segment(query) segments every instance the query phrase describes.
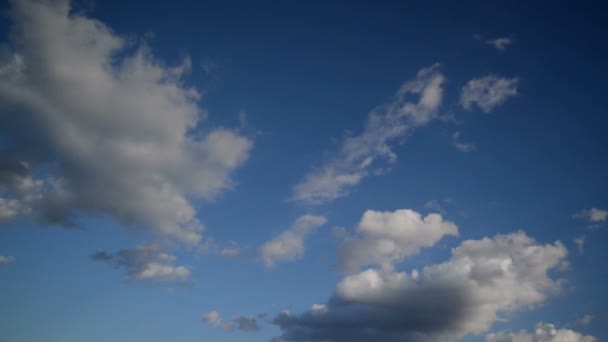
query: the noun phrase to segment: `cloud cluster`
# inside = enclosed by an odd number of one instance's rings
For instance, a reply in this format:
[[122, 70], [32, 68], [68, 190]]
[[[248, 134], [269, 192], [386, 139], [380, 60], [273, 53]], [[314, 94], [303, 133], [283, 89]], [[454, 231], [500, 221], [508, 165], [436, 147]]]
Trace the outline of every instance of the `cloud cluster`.
[[176, 265], [176, 257], [167, 253], [159, 244], [144, 244], [131, 249], [127, 249], [121, 250], [114, 254], [103, 251], [98, 251], [91, 256], [91, 260], [109, 263], [115, 267], [124, 269], [126, 273], [125, 281], [139, 281], [155, 283], [167, 283], [184, 284], [188, 283], [191, 273], [190, 269], [185, 266]]
[[391, 212], [386, 212], [367, 210], [363, 215], [356, 229], [357, 236], [347, 238], [338, 251], [338, 257], [339, 265], [342, 270], [352, 272], [366, 265], [380, 265], [391, 268], [393, 263], [403, 260], [404, 257], [418, 253], [421, 248], [433, 246], [444, 237], [458, 235], [458, 228], [454, 223], [444, 220], [440, 214], [430, 214], [424, 217], [420, 214], [410, 209], [404, 209]]
[[144, 228], [171, 239], [194, 244], [200, 241], [203, 228], [197, 217], [191, 198], [211, 200], [235, 185], [230, 176], [248, 157], [253, 142], [236, 131], [222, 128], [200, 128], [206, 114], [199, 106], [200, 95], [195, 89], [185, 86], [182, 79], [191, 67], [187, 57], [181, 65], [167, 66], [158, 61], [144, 44], [136, 44], [116, 34], [101, 22], [73, 12], [68, 0], [46, 1], [12, 1], [11, 17], [13, 21], [12, 48], [2, 56], [0, 63], [0, 132], [4, 138], [0, 150], [0, 221], [6, 221], [24, 214], [49, 223], [66, 225], [74, 224], [74, 216], [79, 214], [108, 215], [131, 227]]
[[493, 238], [465, 241], [452, 251], [452, 257], [445, 262], [425, 267], [421, 271], [399, 272], [389, 269], [369, 269], [347, 276], [337, 286], [335, 292], [326, 305], [316, 307], [300, 315], [284, 312], [275, 317], [274, 322], [283, 331], [277, 341], [330, 341], [334, 342], [393, 341], [452, 341], [469, 334], [479, 334], [484, 332], [505, 313], [531, 308], [544, 302], [548, 294], [560, 289], [560, 281], [551, 277], [549, 272], [558, 268], [568, 253], [561, 243], [541, 245], [521, 231], [506, 235], [497, 235]]
[[508, 99], [518, 94], [517, 87], [519, 82], [517, 78], [503, 78], [492, 75], [471, 79], [462, 89], [460, 100], [461, 105], [467, 110], [469, 110], [476, 106], [484, 112], [487, 113], [491, 112], [494, 108], [503, 103]]
[[426, 124], [438, 117], [438, 110], [442, 102], [445, 77], [439, 70], [439, 64], [419, 70], [415, 79], [405, 82], [393, 97], [392, 101], [371, 111], [364, 128], [360, 134], [346, 137], [341, 143], [335, 154], [319, 167], [314, 169], [305, 176], [303, 180], [294, 186], [292, 200], [308, 204], [319, 204], [331, 201], [348, 194], [350, 190], [368, 176], [384, 172], [383, 168], [376, 165], [380, 161], [394, 162], [398, 156], [391, 150], [391, 145], [403, 138], [415, 128]]
[[217, 311], [211, 311], [202, 316], [202, 321], [213, 326], [224, 329], [225, 331], [230, 332], [237, 330], [247, 332], [254, 332], [260, 330], [260, 328], [255, 317], [242, 316], [238, 316], [227, 322], [223, 322], [223, 321], [220, 315]]
[[298, 218], [289, 229], [285, 231], [278, 236], [262, 245], [259, 250], [259, 254], [264, 263], [268, 267], [272, 267], [277, 261], [285, 261], [297, 259], [303, 255], [304, 251], [304, 241], [309, 235], [327, 222], [326, 218], [321, 216], [305, 215]]
[[538, 323], [533, 332], [530, 332], [523, 330], [518, 333], [509, 333], [503, 332], [486, 335], [485, 342], [596, 342], [597, 340], [594, 336], [584, 335], [569, 329], [559, 329], [555, 327], [555, 325], [547, 323]]
[[6, 256], [0, 255], [0, 266], [6, 265], [11, 263], [15, 259], [11, 256]]

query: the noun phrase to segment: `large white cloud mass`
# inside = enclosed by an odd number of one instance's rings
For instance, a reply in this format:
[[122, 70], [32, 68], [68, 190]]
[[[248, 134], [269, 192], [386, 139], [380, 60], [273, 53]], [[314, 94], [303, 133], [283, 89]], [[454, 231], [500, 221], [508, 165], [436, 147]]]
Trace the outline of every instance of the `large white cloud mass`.
[[198, 105], [200, 96], [196, 89], [183, 85], [182, 76], [191, 68], [189, 59], [174, 67], [165, 66], [153, 56], [149, 48], [129, 41], [113, 32], [103, 23], [73, 12], [68, 0], [46, 1], [21, 0], [12, 2], [13, 31], [11, 48], [4, 51], [0, 67], [0, 132], [3, 138], [0, 148], [0, 222], [23, 215], [58, 224], [72, 224], [74, 216], [80, 213], [109, 215], [130, 226], [143, 227], [163, 236], [189, 243], [200, 242], [203, 227], [197, 217], [191, 198], [212, 200], [235, 185], [230, 174], [247, 159], [253, 142], [235, 131], [221, 128], [201, 130], [199, 126], [206, 114]]
[[476, 240], [466, 240], [452, 250], [452, 257], [445, 262], [406, 272], [400, 272], [390, 269], [371, 268], [346, 277], [337, 286], [335, 292], [327, 304], [299, 315], [283, 312], [273, 320], [283, 332], [278, 341], [330, 341], [335, 342], [358, 341], [452, 341], [466, 335], [483, 333], [505, 313], [531, 308], [544, 302], [547, 295], [560, 289], [560, 281], [550, 276], [549, 272], [559, 268], [567, 256], [567, 249], [559, 242], [541, 245], [521, 231], [514, 233]]

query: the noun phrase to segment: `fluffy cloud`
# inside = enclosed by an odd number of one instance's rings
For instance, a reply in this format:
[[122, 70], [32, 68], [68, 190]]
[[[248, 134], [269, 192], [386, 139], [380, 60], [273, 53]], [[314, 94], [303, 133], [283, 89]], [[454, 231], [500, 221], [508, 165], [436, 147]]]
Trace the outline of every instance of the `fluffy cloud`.
[[498, 51], [505, 51], [507, 47], [513, 43], [512, 39], [505, 37], [502, 37], [494, 39], [488, 40], [485, 42], [493, 47]]
[[118, 268], [123, 268], [126, 272], [126, 281], [142, 281], [156, 283], [169, 283], [184, 284], [188, 282], [191, 272], [188, 267], [176, 265], [176, 257], [166, 253], [162, 247], [158, 244], [144, 244], [131, 249], [121, 250], [114, 254], [103, 251], [99, 251], [91, 256], [91, 260], [109, 263]]
[[305, 215], [298, 218], [290, 228], [271, 240], [267, 242], [261, 247], [259, 252], [262, 259], [266, 266], [273, 266], [276, 262], [281, 261], [293, 260], [302, 256], [304, 252], [304, 241], [306, 237], [327, 222], [326, 218], [321, 216]]
[[469, 334], [479, 334], [488, 330], [494, 321], [504, 319], [503, 314], [533, 307], [544, 302], [548, 294], [560, 289], [560, 282], [549, 275], [550, 270], [557, 269], [568, 253], [561, 243], [541, 245], [521, 231], [479, 240], [467, 240], [452, 251], [452, 257], [446, 262], [425, 267], [421, 271], [401, 272], [384, 269], [369, 269], [346, 277], [337, 286], [334, 294], [322, 310], [311, 310], [300, 315], [284, 312], [275, 317], [274, 322], [283, 331], [278, 341], [330, 341], [334, 342], [393, 341], [452, 341]]
[[[359, 135], [349, 136], [344, 139], [335, 154], [322, 165], [308, 173], [301, 182], [295, 185], [292, 200], [309, 204], [319, 204], [330, 201], [348, 194], [350, 190], [368, 176], [384, 172], [383, 168], [377, 165], [379, 161], [394, 162], [398, 156], [391, 150], [391, 145], [402, 139], [415, 128], [422, 126], [438, 117], [438, 110], [442, 101], [445, 78], [439, 70], [439, 64], [418, 71], [416, 79], [404, 83], [394, 96], [392, 101], [371, 111], [363, 130]], [[417, 101], [412, 101], [412, 97], [418, 97]]]
[[13, 262], [14, 258], [11, 256], [4, 256], [0, 255], [0, 266], [6, 265], [12, 262]]
[[608, 218], [608, 210], [595, 208], [590, 208], [592, 209], [584, 210], [580, 211], [579, 213], [575, 214], [575, 217], [581, 218], [586, 220], [590, 222], [591, 223], [600, 223], [605, 222]]
[[454, 223], [444, 220], [440, 214], [430, 214], [424, 217], [411, 209], [403, 209], [392, 212], [386, 212], [367, 210], [363, 215], [356, 229], [358, 236], [348, 238], [340, 248], [338, 254], [339, 264], [342, 269], [348, 271], [355, 271], [361, 266], [375, 264], [390, 267], [394, 262], [402, 260], [404, 257], [418, 253], [421, 248], [432, 246], [444, 237], [458, 235], [458, 228]]
[[211, 311], [206, 314], [201, 318], [204, 323], [210, 324], [216, 327], [220, 327], [226, 331], [231, 332], [235, 330], [238, 330], [246, 332], [254, 332], [260, 330], [259, 326], [255, 317], [242, 316], [238, 316], [232, 319], [231, 321], [223, 323], [222, 319], [220, 315], [217, 311]]
[[0, 133], [7, 137], [0, 148], [0, 220], [6, 221], [21, 215], [28, 215], [47, 222], [66, 225], [73, 224], [73, 217], [80, 213], [109, 215], [130, 227], [149, 229], [160, 235], [188, 243], [199, 243], [203, 229], [190, 198], [212, 200], [234, 185], [230, 174], [247, 159], [252, 142], [235, 131], [222, 128], [198, 130], [206, 114], [198, 105], [200, 96], [197, 91], [184, 85], [182, 78], [190, 68], [190, 61], [187, 57], [182, 64], [172, 67], [164, 65], [153, 56], [149, 48], [136, 44], [116, 34], [102, 23], [71, 11], [68, 0], [48, 1], [12, 1], [11, 16], [14, 22], [12, 48], [0, 63], [0, 104], [3, 108], [0, 118]]
[[486, 335], [485, 342], [594, 342], [598, 340], [592, 336], [585, 336], [575, 331], [567, 329], [557, 329], [553, 324], [543, 323], [538, 323], [534, 331], [530, 332], [523, 330], [518, 333], [507, 333], [503, 332]]
[[503, 103], [508, 99], [518, 94], [517, 90], [518, 82], [518, 78], [502, 78], [492, 75], [471, 79], [463, 88], [461, 94], [460, 103], [465, 109], [470, 110], [475, 105], [485, 113], [489, 113], [497, 106]]

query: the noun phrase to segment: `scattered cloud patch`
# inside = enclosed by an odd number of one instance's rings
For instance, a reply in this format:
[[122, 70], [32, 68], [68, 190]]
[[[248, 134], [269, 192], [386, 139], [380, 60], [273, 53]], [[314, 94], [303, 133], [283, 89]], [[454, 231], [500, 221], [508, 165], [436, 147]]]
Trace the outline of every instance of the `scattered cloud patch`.
[[585, 241], [586, 237], [585, 236], [581, 236], [579, 237], [574, 239], [574, 242], [579, 252], [579, 255], [582, 255], [584, 250]]
[[569, 329], [558, 329], [555, 325], [547, 323], [538, 323], [533, 332], [530, 332], [523, 330], [517, 333], [502, 332], [486, 335], [485, 342], [595, 342], [598, 340], [594, 336], [585, 335]]
[[0, 266], [3, 266], [12, 263], [14, 260], [15, 259], [11, 256], [6, 256], [0, 255]]
[[475, 151], [477, 150], [475, 144], [471, 143], [466, 143], [461, 141], [461, 133], [459, 132], [454, 132], [452, 135], [452, 143], [459, 151], [467, 153], [470, 152]]
[[493, 39], [487, 40], [486, 41], [487, 44], [490, 45], [496, 49], [497, 51], [502, 52], [506, 50], [508, 46], [509, 46], [513, 44], [513, 40], [511, 38], [505, 37], [501, 37]]
[[466, 240], [452, 251], [452, 257], [445, 262], [424, 267], [421, 271], [399, 272], [389, 269], [369, 269], [348, 276], [341, 281], [323, 310], [311, 310], [299, 315], [284, 312], [276, 316], [273, 322], [283, 331], [276, 341], [323, 341], [344, 342], [385, 341], [389, 342], [408, 341], [453, 341], [470, 334], [479, 334], [487, 331], [495, 321], [507, 319], [503, 314], [531, 308], [544, 302], [549, 294], [560, 290], [560, 280], [552, 278], [549, 272], [557, 269], [568, 253], [561, 243], [541, 245], [521, 231], [514, 233], [476, 240]]
[[591, 209], [583, 210], [574, 215], [576, 216], [574, 217], [580, 218], [586, 220], [591, 223], [601, 223], [605, 222], [608, 218], [608, 210], [604, 209], [592, 208]]
[[[127, 226], [149, 230], [161, 236], [187, 243], [195, 244], [201, 241], [203, 228], [190, 199], [195, 198], [211, 201], [235, 185], [230, 176], [248, 157], [253, 142], [234, 130], [209, 127], [205, 134], [193, 131], [205, 120], [206, 113], [199, 105], [200, 96], [197, 90], [185, 85], [184, 77], [192, 66], [189, 57], [176, 66], [167, 66], [156, 58], [145, 44], [138, 45], [118, 35], [101, 22], [72, 11], [68, 0], [50, 1], [12, 1], [13, 39], [8, 57], [0, 61], [0, 103], [4, 114], [0, 119], [0, 132], [9, 143], [2, 145], [0, 187], [4, 191], [0, 205], [0, 220], [9, 220], [21, 215], [58, 225], [74, 225], [73, 217], [80, 214], [109, 215]], [[38, 180], [33, 174], [44, 174]]]
[[364, 213], [356, 229], [357, 236], [347, 237], [338, 251], [338, 262], [341, 269], [348, 272], [353, 272], [366, 265], [381, 265], [389, 268], [394, 263], [402, 260], [406, 257], [418, 253], [421, 248], [432, 246], [445, 237], [458, 235], [458, 227], [452, 222], [444, 220], [440, 214], [430, 214], [424, 217], [417, 212], [409, 209], [404, 209], [391, 212], [368, 210]]
[[350, 135], [343, 139], [338, 149], [323, 165], [310, 171], [293, 189], [292, 200], [308, 204], [319, 204], [326, 203], [349, 194], [352, 189], [368, 176], [385, 172], [383, 167], [377, 165], [381, 162], [392, 163], [397, 159], [397, 155], [392, 151], [391, 146], [403, 139], [416, 128], [422, 126], [439, 117], [438, 111], [443, 99], [443, 85], [446, 79], [439, 69], [439, 64], [418, 71], [416, 79], [405, 82], [393, 97], [391, 102], [373, 109], [369, 114], [363, 130], [359, 135]]
[[116, 253], [109, 253], [105, 251], [98, 251], [90, 257], [93, 261], [105, 262], [110, 264], [117, 268], [121, 268], [125, 270], [126, 274], [125, 280], [130, 281], [137, 281], [164, 284], [162, 283], [187, 284], [191, 275], [191, 270], [185, 266], [176, 265], [176, 257], [166, 253], [162, 247], [158, 244], [144, 244], [131, 249], [127, 249], [121, 250]]
[[204, 315], [203, 314], [202, 321], [205, 323], [207, 323], [212, 325], [216, 327], [218, 327], [221, 325], [222, 321], [220, 314], [216, 311], [211, 311]]
[[301, 257], [304, 252], [304, 241], [309, 235], [327, 222], [326, 218], [321, 216], [305, 215], [298, 218], [289, 229], [285, 231], [278, 236], [262, 245], [259, 251], [260, 256], [267, 267], [271, 267], [280, 261], [287, 261], [294, 260]]
[[255, 332], [261, 330], [255, 317], [242, 316], [238, 316], [227, 322], [223, 322], [223, 321], [220, 315], [217, 311], [211, 311], [202, 316], [202, 322], [209, 324], [215, 327], [221, 328], [226, 331], [231, 332], [237, 330], [245, 332]]
[[576, 320], [576, 325], [580, 325], [585, 326], [589, 325], [593, 320], [594, 318], [592, 315], [588, 314], [585, 315]]
[[462, 88], [460, 100], [461, 105], [467, 110], [471, 110], [475, 106], [487, 113], [491, 112], [494, 108], [502, 104], [508, 99], [518, 94], [517, 88], [519, 83], [518, 78], [503, 78], [492, 75], [472, 79]]

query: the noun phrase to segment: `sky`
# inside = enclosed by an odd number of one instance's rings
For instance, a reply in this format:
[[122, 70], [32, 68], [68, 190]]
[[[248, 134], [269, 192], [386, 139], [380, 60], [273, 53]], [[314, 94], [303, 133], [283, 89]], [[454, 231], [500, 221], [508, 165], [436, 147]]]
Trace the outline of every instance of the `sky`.
[[608, 76], [604, 38], [608, 18], [598, 3], [512, 2], [501, 1], [373, 2], [169, 1], [12, 0], [0, 4], [0, 315], [0, 340], [10, 342], [64, 341], [387, 342], [467, 341], [502, 342], [590, 342], [608, 339], [608, 250], [608, 179], [605, 82]]

